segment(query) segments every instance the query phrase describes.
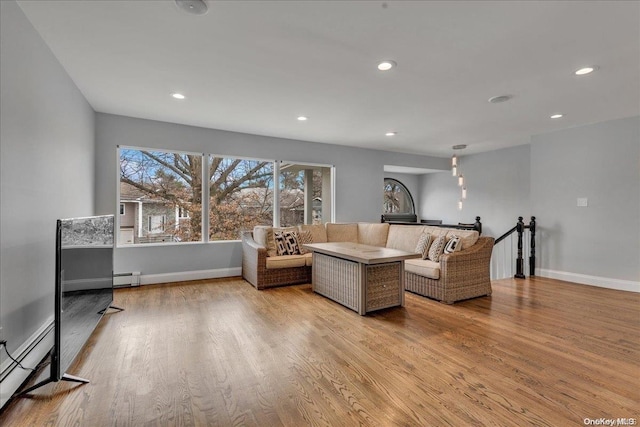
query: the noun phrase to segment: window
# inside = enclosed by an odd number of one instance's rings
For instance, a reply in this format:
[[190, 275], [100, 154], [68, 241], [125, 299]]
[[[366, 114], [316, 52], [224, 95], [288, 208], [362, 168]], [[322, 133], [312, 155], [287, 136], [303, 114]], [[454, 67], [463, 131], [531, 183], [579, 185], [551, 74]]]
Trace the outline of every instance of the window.
[[[301, 164], [282, 162], [279, 169], [280, 173], [280, 187], [279, 198], [280, 226], [293, 226], [301, 224], [320, 224], [330, 220], [331, 206], [331, 168], [328, 166]], [[323, 222], [323, 211], [326, 212], [326, 218]]]
[[209, 240], [226, 240], [239, 239], [239, 233], [243, 230], [250, 230], [257, 225], [273, 225], [273, 190], [274, 162], [266, 161], [214, 156], [212, 154], [209, 158], [209, 195], [210, 199], [209, 226]]
[[[205, 154], [196, 154], [157, 150], [119, 147], [120, 170], [119, 193], [119, 244], [138, 244], [172, 242], [202, 242], [240, 239], [240, 232], [253, 229], [256, 225], [290, 225], [319, 223], [331, 221], [333, 193], [332, 166], [297, 164]], [[280, 197], [275, 198], [276, 188]]]
[[164, 233], [165, 231], [166, 215], [153, 215], [148, 217], [148, 222], [147, 231], [151, 234]]
[[180, 219], [185, 219], [189, 218], [189, 212], [186, 208], [182, 206], [178, 206], [177, 209], [177, 217]]
[[[131, 208], [136, 210], [130, 217], [134, 218], [134, 243], [149, 243], [157, 241], [201, 241], [201, 215], [191, 215], [188, 220], [179, 220], [180, 209], [195, 213], [201, 211], [202, 189], [202, 168], [203, 156], [199, 154], [182, 153], [154, 150], [142, 150], [121, 148], [119, 152], [120, 162], [120, 204], [130, 203]], [[154, 239], [147, 239], [149, 234], [154, 234]], [[144, 218], [147, 224], [140, 224]], [[122, 220], [119, 228], [123, 227]]]
[[384, 198], [383, 213], [399, 213], [414, 214], [415, 212], [413, 198], [408, 190], [400, 181], [390, 178], [384, 178]]

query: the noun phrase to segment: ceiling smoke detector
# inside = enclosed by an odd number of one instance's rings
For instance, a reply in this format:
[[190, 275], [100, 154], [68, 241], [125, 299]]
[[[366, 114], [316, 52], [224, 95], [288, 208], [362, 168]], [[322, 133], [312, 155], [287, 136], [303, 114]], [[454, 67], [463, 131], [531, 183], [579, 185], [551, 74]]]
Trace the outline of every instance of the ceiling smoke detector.
[[175, 0], [177, 7], [187, 13], [197, 15], [202, 15], [206, 14], [208, 10], [208, 6], [204, 0]]

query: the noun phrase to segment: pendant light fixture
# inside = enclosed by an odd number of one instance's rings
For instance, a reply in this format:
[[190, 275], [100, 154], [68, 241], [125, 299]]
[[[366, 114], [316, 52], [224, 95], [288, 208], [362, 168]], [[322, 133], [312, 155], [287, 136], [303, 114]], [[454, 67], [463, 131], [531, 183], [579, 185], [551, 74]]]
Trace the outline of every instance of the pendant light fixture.
[[461, 187], [461, 196], [458, 202], [458, 209], [462, 211], [463, 204], [463, 200], [467, 198], [467, 188], [465, 182], [464, 175], [461, 173], [460, 168], [459, 160], [456, 151], [461, 150], [466, 148], [467, 146], [463, 144], [459, 145], [454, 145], [452, 148], [454, 151], [451, 161], [452, 167], [452, 176], [457, 177], [458, 182], [458, 186]]

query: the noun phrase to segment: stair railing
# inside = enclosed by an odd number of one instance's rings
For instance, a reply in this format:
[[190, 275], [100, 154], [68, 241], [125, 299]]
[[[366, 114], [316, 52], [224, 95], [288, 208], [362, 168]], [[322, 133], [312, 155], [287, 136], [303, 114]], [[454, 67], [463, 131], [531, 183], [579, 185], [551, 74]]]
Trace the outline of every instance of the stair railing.
[[514, 278], [525, 278], [524, 271], [523, 242], [523, 235], [525, 230], [528, 229], [530, 233], [529, 258], [529, 276], [535, 276], [536, 257], [535, 252], [536, 217], [532, 216], [528, 225], [524, 224], [523, 217], [520, 216], [515, 226], [511, 229], [495, 240], [494, 246], [515, 232], [518, 234], [517, 246], [516, 271]]

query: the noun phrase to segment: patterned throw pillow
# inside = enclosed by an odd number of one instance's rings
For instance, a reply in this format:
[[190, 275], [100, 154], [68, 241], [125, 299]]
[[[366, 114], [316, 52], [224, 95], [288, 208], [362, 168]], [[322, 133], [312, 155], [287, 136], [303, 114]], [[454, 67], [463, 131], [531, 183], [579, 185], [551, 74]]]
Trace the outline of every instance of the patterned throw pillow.
[[303, 245], [305, 244], [309, 244], [314, 243], [313, 240], [313, 236], [310, 230], [303, 230], [298, 233], [298, 242], [299, 250], [300, 254], [305, 254], [309, 252], [309, 251], [304, 248]]
[[446, 243], [446, 237], [443, 235], [437, 237], [433, 242], [430, 247], [429, 252], [429, 259], [435, 262], [438, 262], [441, 255], [443, 254]]
[[278, 256], [285, 255], [295, 255], [300, 254], [299, 246], [298, 245], [297, 232], [293, 231], [285, 231], [279, 232], [275, 231], [274, 234], [274, 238], [276, 246]]
[[420, 237], [414, 252], [421, 254], [423, 260], [428, 259], [429, 251], [430, 246], [432, 241], [432, 235], [428, 233], [423, 232]]
[[461, 238], [455, 235], [453, 235], [446, 245], [444, 249], [444, 253], [449, 254], [456, 252], [461, 250], [462, 246], [461, 242]]

